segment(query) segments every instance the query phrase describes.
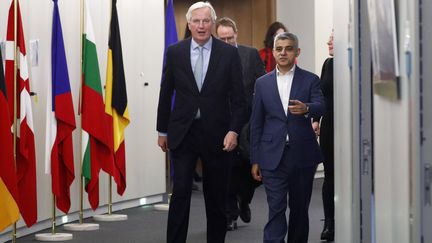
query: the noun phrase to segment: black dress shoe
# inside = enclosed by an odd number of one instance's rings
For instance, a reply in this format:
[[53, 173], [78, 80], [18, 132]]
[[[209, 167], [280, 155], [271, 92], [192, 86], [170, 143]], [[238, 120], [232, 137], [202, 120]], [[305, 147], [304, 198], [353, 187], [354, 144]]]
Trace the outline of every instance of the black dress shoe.
[[243, 222], [248, 223], [251, 221], [251, 211], [248, 203], [242, 203], [238, 206], [240, 206], [240, 217]]
[[237, 221], [235, 220], [228, 220], [227, 223], [227, 231], [232, 231], [237, 229], [238, 228], [237, 225]]
[[323, 230], [321, 234], [321, 240], [326, 240], [324, 241], [330, 242], [334, 241], [334, 219], [325, 219]]

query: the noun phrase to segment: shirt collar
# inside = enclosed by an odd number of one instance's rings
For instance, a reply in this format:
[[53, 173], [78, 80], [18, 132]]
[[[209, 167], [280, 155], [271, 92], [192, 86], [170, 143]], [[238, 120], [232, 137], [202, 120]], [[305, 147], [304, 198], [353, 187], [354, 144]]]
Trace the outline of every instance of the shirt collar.
[[[210, 39], [203, 45], [204, 49], [210, 50], [212, 45], [212, 36], [210, 36]], [[191, 40], [191, 49], [194, 50], [198, 47], [199, 47], [199, 44], [197, 42], [196, 43], [192, 37]]]
[[283, 74], [279, 71], [277, 64], [276, 67], [276, 72], [277, 76], [286, 75], [293, 74], [295, 70], [296, 66], [296, 64], [293, 65], [293, 66], [287, 73]]

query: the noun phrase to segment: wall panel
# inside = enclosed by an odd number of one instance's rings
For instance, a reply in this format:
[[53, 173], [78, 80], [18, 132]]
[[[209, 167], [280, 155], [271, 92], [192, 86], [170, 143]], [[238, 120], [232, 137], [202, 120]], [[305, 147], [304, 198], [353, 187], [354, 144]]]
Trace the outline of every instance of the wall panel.
[[[137, 0], [118, 0], [118, 10], [122, 40], [123, 54], [128, 96], [128, 103], [131, 119], [131, 123], [126, 131], [127, 187], [125, 194], [121, 197], [116, 195], [115, 182], [113, 189], [113, 201], [119, 203], [149, 196], [165, 193], [165, 159], [164, 155], [157, 146], [156, 117], [157, 102], [161, 77], [164, 30], [163, 26], [164, 6], [163, 2], [158, 0], [145, 1]], [[52, 0], [20, 0], [27, 50], [31, 40], [39, 40], [39, 64], [30, 68], [30, 81], [32, 90], [38, 93], [39, 99], [32, 102], [34, 117], [34, 123], [36, 138], [37, 162], [38, 221], [49, 219], [51, 215], [51, 178], [44, 174], [46, 105], [47, 86], [51, 80], [51, 48]], [[81, 83], [81, 75], [80, 46], [81, 42], [80, 27], [80, 1], [59, 0], [59, 5], [75, 112], [78, 112], [79, 91]], [[90, 5], [95, 32], [102, 86], [105, 82], [109, 24], [111, 0], [91, 0]], [[76, 114], [77, 128], [73, 134], [76, 178], [71, 187], [72, 204], [70, 213], [76, 212], [79, 206], [80, 138], [80, 117]], [[8, 11], [10, 1], [0, 1], [0, 40], [5, 40]], [[100, 184], [100, 206], [108, 203], [108, 176], [101, 171]], [[9, 237], [0, 231], [0, 239]], [[85, 208], [89, 208], [85, 194]], [[18, 225], [20, 227], [24, 224], [20, 221]]]

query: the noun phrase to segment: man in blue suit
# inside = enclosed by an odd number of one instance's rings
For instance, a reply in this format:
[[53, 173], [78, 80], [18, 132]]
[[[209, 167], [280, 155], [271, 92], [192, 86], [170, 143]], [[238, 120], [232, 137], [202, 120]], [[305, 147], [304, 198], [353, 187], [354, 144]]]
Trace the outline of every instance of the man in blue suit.
[[[311, 123], [311, 118], [323, 115], [325, 108], [324, 98], [321, 92], [319, 77], [296, 66], [295, 61], [299, 54], [298, 39], [295, 34], [284, 32], [275, 37], [273, 52], [277, 65], [275, 69], [257, 80], [252, 110], [251, 123], [251, 153], [252, 175], [257, 180], [262, 180], [266, 190], [269, 212], [269, 217], [264, 229], [264, 242], [283, 242], [287, 234], [289, 243], [307, 243], [309, 227], [308, 210], [311, 197], [314, 174], [318, 163], [323, 159]], [[288, 225], [285, 213], [288, 205], [290, 210]]]

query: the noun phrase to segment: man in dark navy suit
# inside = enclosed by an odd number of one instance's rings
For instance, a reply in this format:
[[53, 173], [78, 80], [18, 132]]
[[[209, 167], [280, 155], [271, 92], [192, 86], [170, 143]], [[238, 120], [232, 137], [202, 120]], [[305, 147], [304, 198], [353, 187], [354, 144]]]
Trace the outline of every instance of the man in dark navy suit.
[[[323, 160], [311, 122], [311, 117], [320, 117], [325, 111], [324, 99], [320, 87], [320, 80], [317, 76], [296, 66], [295, 61], [299, 54], [298, 39], [294, 34], [285, 32], [280, 34], [275, 37], [273, 52], [277, 65], [275, 69], [257, 80], [252, 110], [251, 123], [251, 160], [253, 177], [257, 180], [262, 180], [266, 190], [267, 200], [269, 207], [269, 218], [264, 230], [264, 243], [283, 243], [287, 234], [289, 243], [307, 243], [309, 227], [308, 210], [311, 197], [314, 174], [318, 163]], [[285, 216], [287, 205], [290, 211], [288, 225]]]
[[[203, 189], [206, 208], [207, 224], [207, 242], [224, 242], [226, 231], [226, 201], [228, 185], [228, 179], [231, 168], [231, 152], [237, 145], [237, 138], [245, 121], [245, 102], [242, 81], [242, 69], [239, 55], [236, 48], [210, 36], [217, 17], [213, 8], [208, 2], [197, 2], [190, 7], [186, 15], [188, 26], [191, 31], [192, 37], [184, 40], [168, 48], [166, 54], [166, 63], [160, 91], [157, 120], [158, 144], [163, 151], [170, 150], [174, 170], [173, 181], [173, 192], [170, 203], [167, 232], [167, 242], [178, 243], [186, 242], [190, 208], [191, 190], [194, 168], [199, 157], [203, 163]], [[175, 102], [171, 108], [171, 100], [174, 90], [176, 91]]]
[[[253, 197], [255, 189], [260, 183], [254, 180], [250, 174], [251, 169], [249, 153], [249, 137], [248, 130], [249, 124], [246, 124], [241, 133], [239, 139], [239, 145], [233, 154], [232, 171], [229, 185], [229, 189], [227, 203], [227, 230], [232, 230], [237, 229], [237, 218], [240, 217], [243, 222], [248, 223], [251, 221], [251, 211], [249, 205]], [[237, 43], [237, 36], [238, 30], [235, 22], [231, 19], [227, 17], [221, 17], [216, 23], [216, 33], [218, 38], [229, 44], [237, 47], [241, 60], [243, 71], [243, 83], [247, 108], [246, 115], [248, 121], [251, 113], [252, 101], [256, 79], [265, 74], [264, 64], [259, 55], [257, 49]]]

